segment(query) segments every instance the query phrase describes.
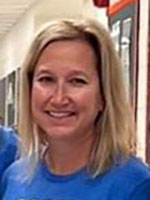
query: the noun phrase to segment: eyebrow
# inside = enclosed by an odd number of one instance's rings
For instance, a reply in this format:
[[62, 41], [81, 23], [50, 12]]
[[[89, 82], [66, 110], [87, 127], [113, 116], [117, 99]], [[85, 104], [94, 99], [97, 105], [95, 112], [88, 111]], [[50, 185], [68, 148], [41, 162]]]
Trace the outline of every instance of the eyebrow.
[[35, 71], [34, 75], [35, 74], [37, 75], [42, 74], [52, 74], [49, 70], [43, 69], [38, 71]]
[[84, 71], [78, 70], [73, 70], [68, 74], [73, 75], [82, 75], [87, 77], [87, 75]]

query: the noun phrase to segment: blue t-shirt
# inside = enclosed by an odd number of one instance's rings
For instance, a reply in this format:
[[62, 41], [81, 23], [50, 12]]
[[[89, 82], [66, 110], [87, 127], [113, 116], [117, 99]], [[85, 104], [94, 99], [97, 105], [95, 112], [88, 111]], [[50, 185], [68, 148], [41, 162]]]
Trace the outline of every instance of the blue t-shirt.
[[138, 189], [137, 187], [135, 191], [133, 191], [133, 195], [131, 195], [131, 200], [150, 200], [150, 179], [147, 179], [144, 183], [140, 184], [139, 183]]
[[5, 169], [15, 160], [15, 158], [17, 147], [17, 136], [14, 131], [13, 129], [4, 127], [2, 126], [0, 126], [0, 180], [2, 176], [2, 173], [3, 175]]
[[93, 179], [90, 177], [84, 168], [73, 173], [69, 175], [57, 175], [50, 172], [50, 171], [42, 161], [37, 166], [31, 182], [24, 182], [23, 179], [24, 178], [23, 174], [25, 174], [27, 169], [25, 161], [18, 161], [9, 167], [6, 172], [3, 178], [3, 182], [0, 189], [0, 199], [5, 200], [131, 200], [131, 195], [133, 196], [133, 191], [136, 191], [136, 187], [142, 184], [145, 180], [150, 179], [150, 172], [148, 168], [138, 159], [134, 157], [130, 157], [125, 163], [121, 164], [117, 164], [109, 170], [101, 175]]

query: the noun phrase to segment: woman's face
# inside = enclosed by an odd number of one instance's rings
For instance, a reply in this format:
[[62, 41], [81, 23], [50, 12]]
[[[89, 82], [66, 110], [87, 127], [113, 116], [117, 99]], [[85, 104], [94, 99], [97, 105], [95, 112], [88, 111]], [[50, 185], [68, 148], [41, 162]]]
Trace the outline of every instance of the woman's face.
[[32, 110], [33, 117], [36, 123], [40, 128], [51, 139], [61, 139], [81, 137], [81, 136], [85, 137], [85, 135], [93, 134], [94, 130], [94, 124], [98, 111], [102, 109], [102, 105], [100, 93], [99, 83], [99, 79], [97, 74], [96, 65], [96, 58], [93, 50], [90, 45], [86, 42], [81, 40], [64, 40], [54, 42], [47, 46], [43, 51], [35, 68], [33, 79], [32, 92], [31, 98]]

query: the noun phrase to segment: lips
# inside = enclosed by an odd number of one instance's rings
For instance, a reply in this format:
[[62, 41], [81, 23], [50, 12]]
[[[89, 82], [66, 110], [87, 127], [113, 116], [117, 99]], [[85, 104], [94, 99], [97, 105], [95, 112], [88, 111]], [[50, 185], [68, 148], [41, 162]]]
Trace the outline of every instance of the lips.
[[45, 111], [46, 113], [47, 114], [51, 117], [60, 119], [63, 118], [71, 117], [71, 116], [75, 115], [75, 112], [69, 111]]

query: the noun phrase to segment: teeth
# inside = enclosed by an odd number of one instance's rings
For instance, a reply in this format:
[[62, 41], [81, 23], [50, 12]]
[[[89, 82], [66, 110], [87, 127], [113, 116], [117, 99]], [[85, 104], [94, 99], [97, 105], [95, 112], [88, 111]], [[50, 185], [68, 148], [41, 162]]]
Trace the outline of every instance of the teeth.
[[73, 113], [69, 112], [48, 112], [49, 115], [53, 117], [58, 118], [68, 117]]

